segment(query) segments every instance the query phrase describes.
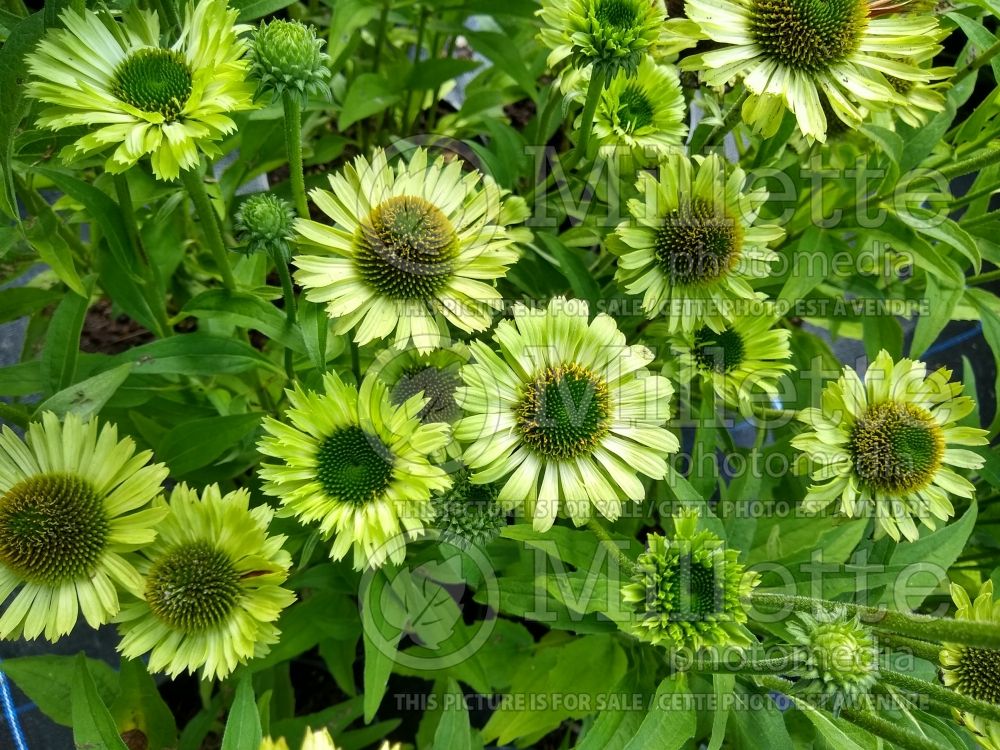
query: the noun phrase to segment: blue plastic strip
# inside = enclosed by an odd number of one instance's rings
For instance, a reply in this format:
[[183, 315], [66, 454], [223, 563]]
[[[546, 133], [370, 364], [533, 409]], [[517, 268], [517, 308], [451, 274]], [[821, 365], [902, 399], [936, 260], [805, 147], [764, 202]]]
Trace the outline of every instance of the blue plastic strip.
[[15, 750], [28, 750], [28, 746], [19, 717], [19, 711], [15, 707], [9, 681], [6, 675], [0, 670], [0, 707], [7, 724], [14, 743]]
[[942, 341], [936, 343], [926, 350], [923, 356], [925, 358], [951, 348], [959, 344], [976, 337], [982, 333], [982, 323], [977, 323], [975, 327]]

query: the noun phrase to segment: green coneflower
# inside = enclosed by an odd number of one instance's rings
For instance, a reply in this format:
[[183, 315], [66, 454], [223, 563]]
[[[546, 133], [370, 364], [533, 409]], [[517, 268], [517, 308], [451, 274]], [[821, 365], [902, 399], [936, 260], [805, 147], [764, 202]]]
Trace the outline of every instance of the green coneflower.
[[632, 606], [636, 616], [632, 632], [642, 640], [676, 649], [697, 649], [728, 645], [743, 646], [756, 642], [744, 625], [748, 617], [741, 600], [749, 596], [758, 581], [757, 575], [746, 571], [738, 561], [739, 551], [728, 549], [720, 539], [710, 532], [697, 530], [698, 516], [696, 512], [688, 512], [674, 518], [675, 533], [673, 540], [651, 533], [647, 539], [648, 549], [638, 557], [632, 582], [623, 588], [624, 601]]
[[816, 513], [839, 498], [841, 511], [849, 517], [875, 516], [877, 534], [912, 540], [920, 537], [915, 518], [932, 529], [955, 513], [948, 493], [968, 498], [974, 496], [974, 486], [948, 466], [977, 469], [985, 463], [978, 454], [954, 446], [987, 445], [987, 431], [955, 424], [975, 408], [971, 399], [961, 396], [962, 384], [948, 382], [952, 372], [943, 368], [927, 376], [925, 363], [905, 359], [895, 362], [883, 349], [868, 368], [863, 383], [853, 369], [845, 367], [841, 379], [824, 387], [821, 407], [802, 410], [798, 418], [811, 428], [792, 439], [792, 445], [805, 453], [814, 466], [812, 476], [816, 483], [810, 486], [802, 507]]
[[119, 590], [135, 595], [142, 591], [142, 580], [134, 565], [134, 551], [153, 542], [164, 511], [148, 505], [160, 494], [168, 471], [163, 464], [150, 464], [151, 452], [137, 453], [130, 437], [119, 440], [115, 425], [99, 427], [95, 419], [86, 423], [71, 413], [63, 424], [49, 411], [28, 427], [25, 443], [5, 426], [0, 433], [0, 604], [19, 591], [0, 614], [0, 638], [45, 638], [53, 642], [73, 629], [80, 613], [92, 628], [109, 622], [119, 611]]
[[769, 264], [778, 258], [766, 245], [785, 236], [779, 226], [753, 224], [767, 193], [763, 188], [743, 193], [746, 175], [739, 167], [727, 168], [720, 156], [695, 157], [693, 161], [680, 154], [669, 154], [661, 164], [659, 180], [647, 171], [640, 174], [636, 186], [641, 198], [631, 199], [628, 204], [631, 217], [619, 225], [607, 246], [619, 258], [616, 277], [628, 293], [643, 295], [642, 306], [648, 317], [664, 316], [668, 331], [692, 332], [705, 325], [717, 332], [723, 331], [731, 308], [759, 298], [748, 282], [769, 274]]
[[124, 606], [117, 619], [122, 639], [118, 649], [127, 658], [136, 659], [149, 654], [148, 669], [175, 676], [184, 671], [199, 672], [204, 679], [224, 678], [243, 662], [267, 654], [270, 646], [278, 641], [279, 631], [275, 624], [281, 612], [295, 600], [294, 594], [280, 585], [287, 579], [292, 557], [282, 547], [286, 537], [267, 533], [274, 512], [267, 506], [249, 508], [250, 493], [239, 490], [223, 495], [216, 484], [208, 487], [200, 494], [181, 483], [172, 491], [169, 504], [158, 500], [158, 507], [169, 512], [160, 527], [156, 542], [143, 550], [145, 582], [142, 601]]
[[484, 546], [497, 537], [507, 524], [506, 512], [498, 501], [499, 489], [495, 484], [471, 484], [468, 470], [463, 468], [453, 478], [453, 485], [449, 490], [431, 498], [435, 513], [432, 524], [440, 533], [443, 541], [459, 547]]
[[554, 68], [567, 59], [576, 68], [595, 67], [612, 77], [619, 69], [629, 75], [634, 74], [643, 56], [653, 50], [661, 38], [667, 10], [661, 0], [543, 0], [541, 9], [537, 11], [543, 25], [539, 33], [540, 40], [551, 49], [548, 59], [548, 66]]
[[430, 494], [448, 489], [450, 480], [443, 469], [431, 463], [429, 457], [446, 446], [451, 434], [449, 426], [441, 422], [421, 423], [419, 416], [428, 400], [420, 393], [395, 406], [384, 383], [372, 374], [364, 379], [360, 390], [344, 384], [335, 373], [324, 376], [324, 393], [305, 392], [297, 385], [287, 392], [290, 405], [284, 416], [290, 424], [269, 417], [265, 422], [266, 437], [260, 442], [260, 452], [281, 462], [263, 464], [259, 470], [265, 492], [280, 499], [282, 506], [306, 523], [317, 522], [323, 535], [333, 538], [330, 557], [340, 560], [354, 547], [354, 568], [379, 567], [388, 560], [397, 563], [403, 561], [407, 539], [418, 538], [433, 515]]
[[[761, 403], [761, 395], [774, 396], [778, 393], [777, 381], [787, 372], [794, 369], [789, 362], [791, 330], [772, 327], [778, 319], [772, 313], [757, 315], [738, 315], [724, 325], [721, 331], [714, 331], [706, 325], [686, 334], [672, 338], [672, 346], [678, 356], [681, 382], [691, 382], [695, 377], [710, 381], [717, 396], [730, 405], [737, 406], [744, 415], [752, 414], [752, 403]], [[663, 324], [655, 324], [649, 327], [650, 336], [655, 334]]]
[[78, 156], [116, 147], [104, 166], [110, 172], [122, 172], [149, 154], [155, 177], [168, 181], [199, 164], [199, 150], [213, 156], [219, 153], [215, 142], [236, 129], [229, 113], [253, 108], [253, 87], [247, 81], [246, 42], [237, 35], [245, 29], [236, 25], [237, 11], [228, 9], [225, 0], [201, 0], [196, 4], [188, 2], [183, 29], [171, 47], [161, 47], [158, 15], [132, 7], [119, 24], [108, 11], [66, 9], [60, 17], [64, 28], [50, 30], [26, 61], [32, 77], [27, 86], [27, 94], [52, 106], [43, 110], [37, 125], [54, 131], [83, 125], [93, 129], [70, 147]]
[[704, 81], [719, 88], [740, 78], [751, 95], [742, 110], [744, 120], [769, 133], [786, 107], [794, 114], [803, 135], [824, 142], [828, 124], [820, 98], [825, 96], [833, 113], [851, 127], [862, 120], [865, 109], [878, 109], [904, 102], [886, 78], [927, 83], [935, 74], [912, 63], [912, 58], [933, 57], [941, 48], [938, 44], [946, 34], [933, 14], [895, 13], [886, 1], [877, 0], [687, 0], [686, 15], [699, 26], [704, 35], [722, 47], [686, 58], [681, 68], [700, 72]]
[[429, 163], [427, 151], [418, 148], [408, 163], [389, 168], [384, 150], [377, 150], [371, 162], [360, 156], [340, 174], [329, 177], [332, 192], [316, 189], [309, 193], [313, 201], [335, 224], [331, 226], [304, 219], [296, 220], [299, 244], [323, 255], [298, 255], [293, 262], [299, 269], [296, 278], [305, 289], [307, 299], [325, 305], [337, 335], [356, 328], [355, 339], [360, 345], [395, 333], [395, 346], [402, 347], [412, 340], [417, 348], [426, 352], [447, 342], [447, 322], [466, 332], [485, 330], [492, 322], [492, 313], [502, 308], [501, 295], [490, 282], [502, 277], [519, 256], [507, 226], [527, 218], [524, 200], [508, 198], [492, 179], [476, 171], [463, 173], [461, 162], [446, 163], [441, 158]]
[[259, 252], [277, 252], [288, 261], [291, 255], [289, 243], [293, 235], [295, 212], [291, 203], [269, 193], [258, 193], [244, 200], [235, 214], [235, 228], [237, 237], [243, 244], [243, 250], [247, 255]]
[[[961, 694], [979, 700], [1000, 704], [1000, 652], [954, 644], [945, 644], [940, 655], [943, 683]], [[963, 587], [952, 583], [950, 588], [952, 599], [956, 606], [955, 619], [1000, 624], [1000, 601], [994, 600], [992, 581], [988, 580], [982, 584], [974, 602]], [[1000, 750], [1000, 722], [992, 721], [971, 713], [956, 711], [957, 718], [973, 733], [983, 750]]]
[[620, 146], [630, 149], [637, 164], [645, 165], [671, 151], [680, 148], [687, 133], [685, 102], [676, 70], [673, 66], [660, 65], [648, 56], [642, 59], [635, 74], [630, 75], [622, 70], [602, 93], [598, 103], [593, 126], [595, 138], [600, 146]]
[[507, 477], [498, 498], [507, 510], [523, 504], [538, 530], [550, 529], [562, 505], [577, 526], [589, 519], [593, 507], [611, 521], [619, 517], [623, 502], [643, 500], [645, 491], [637, 472], [656, 479], [666, 476], [666, 455], [679, 449], [677, 438], [664, 428], [673, 391], [668, 379], [650, 374], [646, 368], [654, 356], [644, 346], [628, 346], [611, 316], [600, 314], [590, 323], [587, 303], [555, 297], [544, 310], [515, 305], [512, 320], [499, 323], [493, 335], [500, 348], [500, 356], [480, 340], [471, 344], [474, 362], [461, 370], [465, 386], [458, 391], [457, 400], [467, 414], [455, 427], [455, 437], [468, 445], [463, 455], [475, 483], [493, 483]]
[[317, 36], [315, 27], [293, 20], [273, 20], [266, 23], [262, 22], [252, 35], [248, 53], [250, 65], [250, 77], [259, 82], [260, 89], [270, 93], [278, 99], [286, 90], [295, 93], [303, 99], [310, 94], [317, 94], [323, 91], [331, 74], [329, 67], [329, 56], [322, 51], [325, 41]]
[[787, 628], [795, 643], [805, 648], [806, 654], [794, 691], [807, 697], [825, 709], [838, 711], [845, 706], [867, 705], [868, 696], [878, 677], [878, 647], [871, 629], [861, 624], [859, 617], [848, 618], [844, 613], [820, 610], [811, 615], [800, 612], [797, 622], [790, 623]]

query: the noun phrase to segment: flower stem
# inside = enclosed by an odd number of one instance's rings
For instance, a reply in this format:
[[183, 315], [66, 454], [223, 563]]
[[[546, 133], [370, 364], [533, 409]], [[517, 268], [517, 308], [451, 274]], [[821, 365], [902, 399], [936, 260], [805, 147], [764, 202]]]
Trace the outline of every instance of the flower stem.
[[965, 65], [956, 72], [952, 79], [952, 86], [956, 85], [966, 78], [967, 76], [976, 71], [988, 62], [1000, 52], [1000, 42], [996, 42], [978, 55], [967, 61]]
[[[297, 317], [295, 294], [287, 262], [281, 249], [272, 248], [271, 255], [281, 283], [286, 319], [289, 329], [295, 326]], [[294, 379], [295, 375], [292, 350], [286, 346], [284, 354], [284, 366], [289, 379]]]
[[300, 98], [294, 93], [286, 90], [282, 96], [284, 115], [285, 138], [293, 199], [299, 216], [303, 218], [309, 218], [309, 209], [305, 190], [302, 151], [302, 106]]
[[703, 146], [708, 147], [715, 145], [722, 140], [735, 126], [741, 114], [742, 107], [749, 95], [749, 91], [745, 88], [737, 100], [725, 114], [722, 123], [714, 128], [708, 135]]
[[360, 387], [362, 379], [360, 364], [359, 348], [357, 343], [353, 338], [349, 338], [349, 343], [350, 347], [352, 372], [358, 386]]
[[970, 277], [966, 280], [968, 285], [978, 285], [992, 282], [1000, 279], [1000, 270], [996, 270]]
[[587, 526], [597, 537], [600, 543], [607, 551], [612, 559], [616, 560], [621, 569], [630, 575], [635, 568], [635, 564], [624, 553], [621, 547], [610, 535], [607, 529], [596, 518], [590, 518], [587, 522]]
[[899, 651], [908, 652], [914, 656], [926, 660], [937, 666], [940, 655], [940, 646], [929, 642], [889, 633], [882, 633], [879, 637], [879, 642]]
[[972, 713], [993, 721], [1000, 721], [1000, 705], [975, 699], [958, 693], [949, 688], [901, 673], [889, 670], [880, 670], [879, 679], [883, 682], [897, 687], [907, 692], [927, 697], [965, 712]]
[[165, 289], [158, 265], [147, 253], [143, 246], [126, 173], [120, 173], [113, 176], [118, 204], [130, 243], [148, 272], [148, 277], [144, 285], [148, 304], [155, 317], [158, 330], [157, 335], [162, 338], [170, 336], [173, 332], [167, 314]]
[[840, 716], [872, 734], [887, 740], [903, 750], [940, 750], [941, 746], [937, 743], [915, 732], [883, 718], [872, 712], [845, 708], [841, 712]]
[[876, 628], [923, 640], [958, 643], [981, 648], [1000, 650], [1000, 625], [992, 623], [931, 617], [926, 615], [910, 614], [885, 609], [797, 596], [758, 592], [751, 595], [750, 601], [755, 607], [773, 611], [788, 610], [802, 612], [813, 612], [818, 609], [829, 611], [843, 611], [848, 617], [859, 615], [862, 621]]
[[197, 169], [181, 170], [180, 176], [200, 218], [204, 235], [218, 267], [225, 287], [231, 291], [236, 290], [236, 284], [230, 263], [229, 254], [225, 246], [218, 217], [212, 205], [201, 176]]
[[729, 663], [724, 661], [698, 666], [699, 671], [710, 672], [729, 672], [756, 675], [773, 675], [789, 673], [793, 671], [802, 664], [802, 651], [790, 653], [779, 657], [757, 660], [746, 660]]
[[585, 160], [593, 125], [593, 121], [606, 78], [606, 71], [603, 67], [593, 66], [584, 106], [581, 116], [578, 141], [572, 162], [575, 164]]

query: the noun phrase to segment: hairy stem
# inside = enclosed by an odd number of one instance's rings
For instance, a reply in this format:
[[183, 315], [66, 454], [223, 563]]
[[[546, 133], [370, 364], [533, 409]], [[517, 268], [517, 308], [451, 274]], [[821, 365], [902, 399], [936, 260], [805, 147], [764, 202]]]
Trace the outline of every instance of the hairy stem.
[[236, 289], [236, 283], [230, 263], [229, 254], [225, 246], [218, 217], [212, 205], [200, 173], [197, 169], [180, 171], [180, 176], [200, 218], [206, 241], [219, 269], [225, 287], [231, 291]]

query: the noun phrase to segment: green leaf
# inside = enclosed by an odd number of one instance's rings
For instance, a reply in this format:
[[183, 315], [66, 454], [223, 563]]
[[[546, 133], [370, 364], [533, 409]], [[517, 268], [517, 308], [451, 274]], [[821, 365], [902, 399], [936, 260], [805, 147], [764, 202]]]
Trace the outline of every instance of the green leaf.
[[434, 736], [433, 750], [472, 750], [471, 727], [467, 706], [465, 702], [464, 695], [455, 679], [449, 679], [447, 689], [444, 695], [445, 702], [439, 724]]
[[[694, 737], [696, 729], [696, 717], [693, 708], [682, 700], [687, 694], [687, 680], [684, 675], [675, 675], [662, 680], [654, 696], [652, 705], [635, 736], [625, 747], [625, 750], [644, 750], [654, 747], [658, 750], [678, 750]], [[675, 695], [681, 701], [681, 705], [672, 705], [672, 699]]]
[[[553, 730], [568, 718], [581, 718], [597, 711], [599, 696], [606, 694], [609, 685], [617, 684], [625, 674], [628, 662], [621, 648], [610, 635], [590, 635], [568, 641], [561, 645], [538, 648], [531, 659], [522, 660], [514, 676], [510, 690], [512, 694], [530, 695], [548, 699], [548, 706], [538, 709], [501, 706], [490, 718], [482, 732], [484, 741], [498, 740], [500, 746], [522, 738], [529, 738]], [[574, 695], [580, 699], [576, 702], [558, 701], [556, 696]]]
[[248, 344], [236, 339], [201, 333], [191, 333], [160, 340], [129, 350], [115, 357], [115, 362], [135, 362], [138, 366], [136, 371], [145, 374], [205, 376], [240, 373], [259, 367], [281, 372], [280, 368]]
[[896, 318], [888, 315], [876, 314], [862, 317], [863, 343], [868, 359], [874, 359], [882, 348], [884, 349], [897, 360], [902, 354], [903, 336], [902, 328]]
[[0, 368], [0, 396], [26, 396], [40, 393], [43, 389], [43, 383], [41, 363], [38, 359]]
[[[994, 312], [997, 303], [1000, 303], [996, 296], [982, 289], [975, 289], [969, 288], [966, 293], [968, 299], [980, 313], [983, 327], [983, 334], [993, 353], [995, 362], [1000, 363], [1000, 315]], [[989, 431], [994, 436], [1000, 428], [1000, 409], [997, 409]], [[994, 393], [1000, 390], [1000, 365], [996, 368], [996, 377], [994, 387]]]
[[466, 36], [473, 48], [489, 59], [501, 70], [510, 76], [532, 100], [538, 102], [538, 92], [534, 77], [528, 69], [524, 61], [524, 51], [512, 43], [510, 37], [498, 32], [481, 31], [477, 32], [466, 32]]
[[[927, 597], [947, 581], [947, 571], [958, 559], [975, 527], [978, 511], [977, 505], [974, 499], [960, 520], [945, 525], [913, 542], [906, 542], [895, 545], [889, 561], [886, 579], [890, 584], [884, 593], [880, 603], [902, 611], [916, 611]], [[898, 591], [893, 590], [893, 583], [904, 584], [905, 588]], [[907, 596], [904, 601], [900, 595], [905, 592]]]
[[559, 265], [559, 269], [569, 282], [574, 294], [577, 298], [587, 300], [593, 310], [601, 296], [600, 288], [593, 276], [577, 252], [566, 246], [558, 236], [544, 232], [539, 232], [535, 235], [555, 257]]
[[16, 131], [27, 110], [24, 93], [24, 83], [28, 76], [27, 55], [37, 44], [45, 31], [45, 12], [36, 12], [24, 19], [13, 28], [0, 50], [0, 174], [2, 181], [0, 192], [0, 208], [8, 217], [15, 219], [19, 217], [14, 190], [12, 162]]
[[181, 311], [182, 314], [200, 317], [225, 317], [240, 327], [256, 330], [278, 343], [289, 346], [297, 352], [304, 353], [305, 349], [300, 329], [288, 327], [286, 316], [273, 305], [255, 295], [241, 292], [234, 292], [224, 289], [212, 289], [199, 294], [188, 302]]
[[241, 441], [254, 432], [263, 417], [263, 413], [248, 413], [185, 421], [170, 430], [157, 447], [157, 458], [170, 466], [172, 476], [183, 476], [210, 464]]
[[394, 624], [405, 619], [405, 608], [394, 594], [384, 572], [380, 571], [373, 576], [363, 604], [368, 609], [363, 624], [364, 670], [364, 716], [366, 723], [373, 719], [388, 687], [388, 680], [395, 662], [395, 656], [403, 631]]
[[939, 213], [915, 206], [907, 206], [904, 210], [893, 214], [900, 220], [923, 235], [951, 246], [971, 262], [976, 273], [980, 271], [982, 259], [978, 246], [974, 239], [954, 221]]
[[927, 290], [925, 295], [928, 311], [919, 315], [911, 342], [909, 353], [910, 358], [918, 358], [933, 344], [953, 316], [956, 307], [963, 295], [963, 288], [949, 285], [931, 274], [927, 274]]
[[221, 750], [246, 750], [259, 747], [262, 741], [262, 730], [259, 712], [255, 701], [251, 677], [245, 677], [237, 684], [235, 697], [227, 719]]
[[400, 100], [399, 89], [384, 77], [374, 73], [364, 73], [356, 77], [347, 92], [338, 120], [337, 126], [339, 130], [343, 131], [353, 124], [365, 118], [383, 111]]
[[102, 699], [89, 669], [86, 657], [81, 652], [76, 661], [77, 665], [73, 680], [71, 692], [72, 720], [74, 743], [77, 748], [89, 750], [128, 750], [106, 705]]
[[229, 6], [239, 11], [238, 22], [243, 23], [260, 18], [264, 16], [270, 15], [291, 5], [294, 4], [295, 0], [230, 0]]
[[743, 748], [765, 748], [769, 750], [796, 750], [781, 712], [771, 701], [764, 707], [755, 706], [753, 710], [733, 710], [729, 716], [729, 739], [733, 741], [738, 740], [733, 746]]
[[33, 287], [15, 287], [0, 291], [0, 323], [5, 323], [33, 314], [54, 302], [64, 297], [64, 291], [58, 288], [50, 289], [44, 289]]
[[720, 750], [724, 741], [729, 717], [731, 704], [730, 699], [735, 689], [736, 678], [734, 674], [717, 673], [712, 676], [714, 695], [717, 708], [713, 715], [712, 731], [707, 750]]
[[[640, 691], [635, 673], [629, 673], [615, 687], [608, 699], [607, 704], [584, 734], [574, 750], [622, 750], [637, 732], [644, 718], [644, 714], [635, 709], [634, 698]], [[618, 701], [617, 705], [612, 701]]]
[[[55, 723], [68, 727], [73, 725], [71, 689], [78, 666], [78, 657], [49, 655], [40, 655], [5, 659], [2, 664], [2, 669], [36, 706]], [[88, 660], [89, 674], [97, 686], [97, 692], [104, 703], [112, 703], [118, 693], [118, 675], [104, 661]]]
[[475, 60], [467, 60], [451, 58], [432, 58], [415, 63], [407, 79], [407, 88], [419, 90], [435, 90], [448, 81], [477, 69], [482, 63]]
[[51, 268], [59, 279], [78, 295], [85, 296], [87, 291], [77, 269], [72, 250], [58, 230], [58, 221], [48, 204], [43, 203], [34, 207], [38, 213], [33, 222], [26, 226], [26, 239], [42, 261]]
[[130, 375], [135, 365], [131, 363], [126, 363], [93, 376], [68, 387], [56, 393], [37, 407], [36, 415], [49, 410], [60, 417], [73, 412], [85, 420], [97, 415], [107, 402]]
[[78, 357], [80, 336], [89, 304], [89, 298], [72, 293], [66, 295], [57, 307], [50, 323], [45, 346], [42, 355], [42, 373], [46, 390], [53, 393], [65, 389], [74, 382]]
[[132, 733], [131, 737], [140, 732], [150, 749], [156, 750], [175, 747], [177, 742], [177, 728], [172, 711], [161, 697], [154, 680], [143, 663], [138, 660], [122, 659], [120, 671], [120, 693], [110, 709], [118, 727], [125, 734]]

